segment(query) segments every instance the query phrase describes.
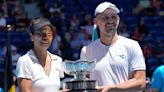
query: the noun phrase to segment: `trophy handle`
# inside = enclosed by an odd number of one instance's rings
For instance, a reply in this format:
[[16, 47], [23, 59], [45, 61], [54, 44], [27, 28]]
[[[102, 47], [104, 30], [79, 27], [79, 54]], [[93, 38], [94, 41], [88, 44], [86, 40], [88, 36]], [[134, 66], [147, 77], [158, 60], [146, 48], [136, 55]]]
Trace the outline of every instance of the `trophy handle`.
[[69, 75], [74, 76], [76, 72], [75, 69], [74, 63], [71, 61], [64, 60], [66, 61], [62, 62], [62, 67], [64, 72]]

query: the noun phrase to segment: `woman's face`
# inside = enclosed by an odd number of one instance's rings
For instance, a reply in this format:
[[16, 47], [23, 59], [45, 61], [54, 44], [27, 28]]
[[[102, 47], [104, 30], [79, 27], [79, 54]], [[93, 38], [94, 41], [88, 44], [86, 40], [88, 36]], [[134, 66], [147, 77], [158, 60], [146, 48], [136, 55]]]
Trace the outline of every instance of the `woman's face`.
[[31, 36], [31, 40], [32, 40], [34, 44], [34, 48], [37, 47], [37, 48], [41, 48], [44, 49], [42, 48], [48, 49], [51, 44], [53, 37], [53, 31], [51, 27], [47, 25], [42, 28], [38, 30], [34, 31], [34, 32]]

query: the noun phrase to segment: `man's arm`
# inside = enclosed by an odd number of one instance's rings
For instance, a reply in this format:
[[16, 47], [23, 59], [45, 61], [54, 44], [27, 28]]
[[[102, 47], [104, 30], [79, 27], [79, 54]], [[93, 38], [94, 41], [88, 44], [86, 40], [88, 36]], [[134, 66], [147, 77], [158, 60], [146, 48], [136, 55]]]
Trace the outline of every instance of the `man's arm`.
[[133, 90], [144, 89], [146, 86], [146, 74], [144, 70], [138, 70], [133, 72], [132, 73], [132, 78], [125, 82], [120, 84], [116, 85], [114, 89], [117, 90], [121, 89], [122, 90]]
[[102, 90], [102, 92], [114, 91], [118, 92], [120, 91], [124, 91], [128, 90], [126, 91], [132, 90], [130, 91], [137, 90], [141, 90], [145, 88], [146, 86], [146, 75], [145, 70], [136, 70], [138, 71], [133, 71], [131, 75], [132, 75], [130, 79], [127, 81], [123, 83], [111, 86], [101, 86], [97, 88], [100, 90]]

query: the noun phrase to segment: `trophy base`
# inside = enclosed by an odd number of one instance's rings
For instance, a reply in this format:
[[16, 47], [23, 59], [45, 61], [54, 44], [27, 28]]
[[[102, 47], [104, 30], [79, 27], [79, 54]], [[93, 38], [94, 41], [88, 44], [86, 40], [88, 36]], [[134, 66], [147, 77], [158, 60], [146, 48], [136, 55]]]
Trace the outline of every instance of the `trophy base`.
[[72, 81], [66, 82], [66, 88], [70, 89], [71, 91], [69, 92], [99, 92], [95, 89], [96, 85], [96, 81], [94, 80], [76, 80]]

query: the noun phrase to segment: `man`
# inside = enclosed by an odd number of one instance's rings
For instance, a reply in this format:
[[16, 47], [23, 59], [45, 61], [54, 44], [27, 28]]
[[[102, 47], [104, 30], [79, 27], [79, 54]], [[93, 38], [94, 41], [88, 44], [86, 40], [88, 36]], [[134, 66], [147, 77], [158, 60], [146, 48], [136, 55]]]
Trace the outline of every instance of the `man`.
[[151, 85], [151, 92], [164, 92], [164, 65], [159, 66], [155, 71], [154, 71]]
[[90, 74], [90, 78], [97, 81], [98, 85], [97, 89], [101, 90], [101, 92], [140, 92], [144, 88], [146, 84], [145, 79], [146, 81], [145, 67], [145, 63], [142, 51], [137, 41], [132, 40], [121, 36], [117, 34], [117, 30], [119, 23], [120, 19], [118, 15], [119, 11], [120, 12], [118, 8], [113, 4], [109, 2], [105, 2], [98, 5], [95, 10], [95, 15], [94, 22], [97, 26], [100, 32], [100, 39], [98, 39], [94, 41], [90, 44], [86, 46], [83, 47], [81, 51], [81, 59], [85, 59], [90, 60], [96, 59], [96, 65], [94, 71]]

